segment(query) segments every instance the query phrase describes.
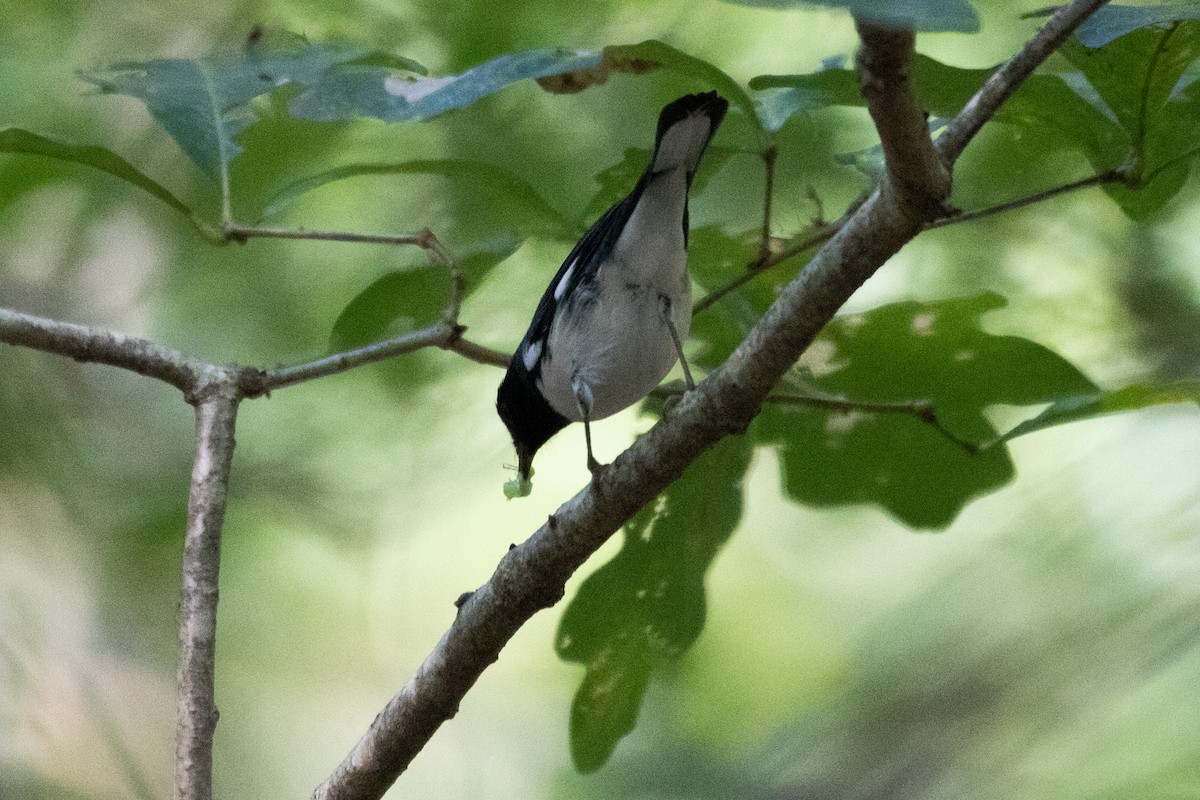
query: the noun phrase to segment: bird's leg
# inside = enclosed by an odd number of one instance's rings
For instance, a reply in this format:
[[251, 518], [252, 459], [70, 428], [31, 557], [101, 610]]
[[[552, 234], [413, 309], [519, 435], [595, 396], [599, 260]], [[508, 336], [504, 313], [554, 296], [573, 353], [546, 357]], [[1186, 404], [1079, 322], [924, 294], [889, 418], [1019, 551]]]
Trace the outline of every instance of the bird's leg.
[[670, 333], [678, 358], [683, 370], [687, 390], [694, 390], [696, 386], [683, 351], [682, 343], [672, 317], [672, 299], [667, 295], [663, 294], [659, 296], [664, 321]]
[[572, 388], [582, 419], [584, 426], [587, 451], [587, 467], [590, 472], [595, 473], [603, 466], [595, 458], [593, 454], [592, 443], [590, 431], [590, 417], [593, 401], [593, 397], [590, 387], [576, 375], [572, 382]]

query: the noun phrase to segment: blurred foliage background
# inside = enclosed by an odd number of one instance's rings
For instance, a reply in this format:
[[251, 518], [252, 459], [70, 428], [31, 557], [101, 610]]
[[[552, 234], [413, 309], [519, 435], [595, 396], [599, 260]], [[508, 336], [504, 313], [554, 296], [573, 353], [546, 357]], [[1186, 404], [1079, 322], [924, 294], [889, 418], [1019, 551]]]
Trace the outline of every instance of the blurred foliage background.
[[[806, 509], [782, 499], [776, 454], [759, 448], [751, 463], [743, 519], [707, 576], [708, 623], [693, 649], [653, 681], [638, 726], [599, 773], [576, 775], [567, 747], [567, 719], [581, 669], [553, 655], [557, 608], [525, 627], [393, 791], [428, 798], [630, 798], [1200, 798], [1200, 472], [1200, 423], [1193, 407], [1171, 406], [1042, 432], [1013, 442], [1016, 482], [968, 507], [945, 532], [915, 533], [875, 508]], [[579, 435], [569, 430], [542, 451], [532, 498], [506, 503], [499, 489], [513, 455], [492, 403], [501, 372], [437, 350], [287, 389], [243, 406], [225, 539], [218, 658], [217, 796], [304, 796], [324, 778], [452, 621], [454, 598], [485, 581], [500, 556], [586, 481]], [[124, 372], [7, 347], [0, 349], [0, 797], [109, 798], [171, 794], [178, 567], [192, 449], [192, 415], [173, 390]], [[200, 55], [263, 24], [309, 35], [358, 39], [449, 74], [519, 48], [563, 46], [589, 48], [659, 38], [745, 81], [758, 74], [808, 72], [854, 51], [852, 23], [835, 10], [780, 12], [708, 2], [606, 0], [551, 9], [534, 2], [182, 3], [9, 1], [0, 35], [1, 123], [118, 151], [197, 208], [218, 208], [218, 192], [133, 99], [92, 95], [74, 71], [127, 59]], [[260, 241], [214, 248], [174, 213], [111, 177], [47, 159], [3, 154], [0, 158], [0, 306], [141, 335], [202, 358], [266, 366], [323, 355], [342, 308], [386, 272], [425, 264], [420, 251], [329, 243]], [[1026, 336], [1064, 355], [1100, 384], [1194, 376], [1200, 368], [1200, 194], [1194, 177], [1168, 206], [1136, 225], [1095, 188], [995, 218], [923, 234], [859, 291], [849, 309], [999, 291], [1009, 306], [986, 317], [988, 331]], [[580, 95], [547, 95], [529, 80], [432, 122], [303, 124], [276, 114], [248, 131], [233, 171], [235, 210], [248, 221], [286, 183], [348, 162], [469, 157], [512, 168], [569, 219], [582, 218], [598, 187], [593, 177], [647, 142], [658, 107], [677, 90], [671, 83], [621, 75]], [[570, 244], [544, 237], [513, 241], [504, 226], [505, 201], [433, 177], [389, 176], [343, 181], [311, 193], [284, 212], [286, 225], [377, 232], [432, 228], [458, 251], [518, 252], [475, 279], [463, 318], [475, 340], [506, 351], [520, 338], [536, 297]], [[795, 233], [815, 215], [811, 185], [834, 217], [867, 181], [831, 157], [875, 142], [864, 112], [837, 109], [797, 119], [793, 135], [808, 146], [782, 152], [777, 229]], [[1057, 151], [1033, 161], [999, 128], [974, 143], [957, 176], [955, 204], [977, 208], [1089, 174], [1086, 160]], [[987, 67], [1011, 55], [1038, 24], [1016, 16], [1043, 3], [979, 3], [982, 33], [921, 35], [918, 50], [955, 66]], [[760, 162], [733, 154], [693, 204], [693, 224], [752, 228], [759, 214]], [[597, 451], [613, 456], [650, 422], [632, 410], [597, 427]], [[990, 409], [1000, 428], [1029, 414]], [[618, 552], [615, 540], [583, 572]]]

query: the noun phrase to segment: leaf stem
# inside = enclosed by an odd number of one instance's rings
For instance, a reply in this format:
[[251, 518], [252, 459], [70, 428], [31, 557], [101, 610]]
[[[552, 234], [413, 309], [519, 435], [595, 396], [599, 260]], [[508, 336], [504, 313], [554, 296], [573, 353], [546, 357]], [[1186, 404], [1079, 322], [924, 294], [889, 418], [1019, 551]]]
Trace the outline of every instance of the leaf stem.
[[940, 420], [933, 403], [928, 400], [889, 402], [856, 401], [841, 397], [825, 395], [799, 395], [787, 393], [770, 393], [765, 401], [782, 404], [800, 405], [841, 412], [889, 413], [913, 416], [932, 427], [946, 438], [973, 456], [980, 451], [981, 445], [961, 438], [948, 429]]
[[926, 224], [928, 229], [937, 228], [976, 220], [993, 215], [1030, 206], [1057, 196], [1088, 187], [1126, 181], [1126, 175], [1123, 169], [1118, 168], [1084, 178], [1023, 197], [988, 207], [964, 212], [957, 212]]
[[758, 263], [764, 262], [771, 257], [772, 210], [774, 189], [775, 168], [778, 154], [777, 145], [771, 144], [762, 151], [761, 156], [764, 163], [764, 188], [763, 217], [761, 235], [758, 252]]

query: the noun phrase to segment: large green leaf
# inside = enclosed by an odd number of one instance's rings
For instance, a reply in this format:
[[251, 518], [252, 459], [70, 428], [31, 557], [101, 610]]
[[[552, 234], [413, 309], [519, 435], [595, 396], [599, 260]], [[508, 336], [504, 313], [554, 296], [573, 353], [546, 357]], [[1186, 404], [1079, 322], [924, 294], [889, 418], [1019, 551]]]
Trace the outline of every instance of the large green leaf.
[[166, 188], [143, 173], [119, 155], [103, 147], [75, 145], [44, 137], [20, 128], [5, 128], [0, 131], [0, 152], [43, 156], [80, 164], [100, 170], [125, 181], [148, 193], [186, 217], [205, 237], [214, 241], [223, 242], [219, 234], [195, 215], [191, 208]]
[[1063, 424], [1091, 419], [1109, 414], [1142, 409], [1165, 404], [1194, 403], [1200, 406], [1200, 379], [1188, 379], [1165, 384], [1140, 383], [1109, 391], [1096, 392], [1063, 399], [1054, 403], [1037, 416], [1018, 425], [998, 440], [1007, 441], [1026, 434]]
[[[1182, 187], [1195, 152], [1196, 135], [1200, 130], [1200, 102], [1186, 91], [1179, 91], [1180, 79], [1200, 56], [1200, 21], [1188, 20], [1138, 28], [1111, 39], [1101, 35], [1090, 40], [1107, 42], [1101, 47], [1087, 47], [1079, 38], [1068, 41], [1060, 51], [1079, 71], [1076, 87], [1080, 95], [1117, 122], [1125, 132], [1131, 145], [1124, 165], [1129, 175], [1129, 185], [1107, 185], [1106, 190], [1133, 219], [1141, 219], [1163, 207]], [[1158, 22], [1161, 15], [1146, 17]]]
[[764, 8], [789, 9], [810, 6], [822, 6], [848, 9], [858, 16], [892, 26], [910, 27], [923, 32], [959, 32], [974, 33], [980, 29], [979, 18], [968, 0], [727, 0], [736, 4]]
[[[852, 405], [842, 410], [769, 403], [753, 429], [756, 441], [779, 446], [786, 492], [800, 502], [820, 506], [865, 503], [880, 505], [906, 524], [920, 528], [941, 528], [949, 524], [969, 500], [1005, 485], [1015, 473], [1006, 450], [999, 446], [972, 453], [962, 442], [983, 444], [997, 437], [983, 410], [995, 404], [1030, 405], [1096, 391], [1094, 386], [1069, 363], [1040, 345], [1025, 339], [987, 334], [980, 326], [981, 315], [1004, 305], [1004, 298], [991, 294], [926, 303], [904, 302], [837, 319], [828, 325], [801, 363], [811, 374], [794, 374], [780, 389], [791, 395], [844, 398]], [[886, 404], [920, 404], [909, 414], [886, 408]], [[915, 412], [928, 403], [938, 426]]]
[[[254, 98], [284, 86], [313, 84], [343, 64], [389, 73], [398, 63], [411, 70], [421, 70], [420, 64], [379, 53], [359, 44], [342, 42], [310, 43], [304, 37], [283, 33], [275, 33], [248, 41], [244, 46], [196, 59], [159, 59], [143, 62], [121, 62], [104, 69], [80, 72], [82, 78], [96, 85], [101, 92], [129, 95], [143, 101], [150, 112], [194, 162], [210, 176], [216, 176], [241, 150], [235, 138], [256, 119], [248, 104]], [[367, 66], [385, 62], [388, 66]]]
[[733, 130], [735, 134], [723, 133], [723, 138], [737, 136], [745, 140], [745, 148], [753, 152], [759, 152], [770, 143], [757, 113], [755, 102], [741, 85], [727, 74], [711, 63], [685, 53], [658, 40], [647, 40], [636, 44], [607, 46], [598, 62], [575, 71], [539, 81], [543, 88], [556, 93], [572, 93], [581, 91], [591, 86], [605, 83], [613, 72], [641, 74], [662, 70], [699, 81], [705, 87], [715, 90], [743, 112], [741, 118], [744, 122], [731, 125], [727, 123], [723, 130]]
[[604, 63], [614, 70], [638, 73], [657, 68], [664, 68], [676, 73], [697, 78], [726, 98], [733, 106], [741, 108], [747, 119], [759, 125], [754, 101], [740, 84], [713, 64], [678, 50], [658, 40], [649, 40], [633, 45], [608, 46], [604, 50]]
[[399, 76], [389, 70], [363, 65], [330, 71], [289, 103], [289, 112], [300, 118], [324, 121], [340, 120], [355, 116], [366, 116], [393, 122], [427, 119], [449, 110], [465, 106], [520, 80], [538, 79], [593, 67], [601, 60], [598, 52], [560, 48], [523, 51], [497, 57], [457, 75], [437, 77]]
[[391, 122], [426, 119], [473, 102], [518, 81], [585, 69], [599, 63], [600, 53], [559, 48], [522, 51], [497, 57], [457, 75], [429, 78], [419, 63], [356, 43], [339, 42], [311, 43], [299, 36], [275, 33], [241, 47], [198, 59], [161, 59], [145, 62], [128, 62], [80, 74], [103, 92], [125, 94], [143, 100], [154, 117], [205, 172], [216, 176], [241, 150], [235, 138], [256, 120], [249, 102], [263, 94], [283, 90], [297, 93], [288, 103], [289, 112], [297, 118], [320, 121], [339, 121], [366, 115]]
[[625, 528], [623, 547], [614, 558], [586, 579], [562, 617], [555, 646], [561, 658], [584, 665], [588, 669], [573, 702], [570, 727], [571, 752], [576, 766], [582, 773], [596, 770], [606, 762], [619, 740], [633, 729], [649, 676], [655, 667], [679, 657], [699, 636], [705, 620], [704, 578], [717, 553], [741, 520], [743, 501], [741, 485], [752, 451], [744, 437], [726, 438], [698, 460], [659, 499], [643, 508]]
[[[1019, 90], [1000, 108], [994, 120], [1018, 127], [1040, 129], [1050, 134], [1049, 140], [1059, 139], [1061, 146], [1074, 146], [1083, 150], [1096, 162], [1105, 162], [1110, 169], [1121, 163], [1128, 148], [1128, 138], [1103, 113], [1081, 98], [1057, 75], [1035, 75], [1023, 83]], [[801, 75], [764, 75], [753, 78], [749, 85], [761, 94], [770, 90], [789, 89], [794, 95], [770, 99], [775, 116], [829, 106], [865, 107], [855, 70], [832, 66], [815, 72]], [[912, 76], [921, 105], [933, 116], [949, 118], [958, 113], [995, 70], [953, 67], [921, 54], [915, 54], [912, 66]], [[783, 123], [773, 118], [775, 125]]]

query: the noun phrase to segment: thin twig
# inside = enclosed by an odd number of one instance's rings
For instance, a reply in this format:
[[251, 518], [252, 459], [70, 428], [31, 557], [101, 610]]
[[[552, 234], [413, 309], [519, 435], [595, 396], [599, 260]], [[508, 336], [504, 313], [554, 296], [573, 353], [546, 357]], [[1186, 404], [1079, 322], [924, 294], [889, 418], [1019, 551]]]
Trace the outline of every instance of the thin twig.
[[178, 676], [176, 755], [176, 800], [212, 800], [212, 743], [218, 716], [214, 691], [215, 656], [220, 545], [233, 452], [236, 415], [240, 398], [232, 375], [224, 380], [204, 387], [204, 396], [196, 403], [196, 452], [189, 495], [187, 532], [184, 543], [182, 591], [179, 619], [180, 656]]
[[[941, 228], [976, 220], [1009, 211], [1020, 209], [1068, 193], [1093, 186], [1127, 181], [1128, 177], [1122, 167], [1038, 192], [1031, 195], [984, 208], [967, 211], [958, 211], [926, 223], [926, 229]], [[843, 217], [815, 233], [801, 239], [774, 254], [764, 263], [752, 262], [745, 272], [726, 285], [714, 290], [697, 301], [693, 306], [693, 314], [702, 311], [767, 270], [826, 241], [836, 234], [848, 217]]]
[[1107, 0], [1076, 0], [1069, 4], [1061, 6], [1020, 52], [992, 74], [961, 111], [953, 119], [935, 143], [936, 150], [947, 163], [953, 164], [986, 123], [992, 119], [1001, 106], [1046, 59], [1095, 11], [1106, 4]]
[[772, 143], [762, 151], [761, 156], [764, 163], [764, 191], [762, 227], [757, 259], [761, 263], [765, 262], [770, 258], [771, 252], [772, 230], [772, 211], [775, 173], [778, 151], [776, 146]]
[[474, 343], [458, 336], [443, 346], [444, 349], [451, 350], [477, 363], [506, 368], [512, 360], [512, 354], [503, 352]]
[[258, 397], [279, 388], [347, 371], [355, 367], [375, 362], [428, 347], [444, 347], [453, 335], [453, 329], [442, 320], [423, 329], [297, 365], [265, 370], [246, 380], [245, 388], [249, 397]]
[[777, 264], [827, 241], [840, 229], [841, 219], [795, 241], [778, 252], [770, 255], [766, 260], [756, 260], [748, 264], [745, 271], [728, 284], [705, 295], [693, 304], [693, 314], [703, 311], [730, 293], [734, 291]]
[[[983, 446], [959, 437], [943, 424], [932, 401], [926, 400], [883, 402], [854, 400], [843, 397], [825, 394], [797, 394], [789, 392], [772, 392], [765, 398], [765, 402], [786, 405], [797, 405], [846, 413], [857, 412], [873, 414], [877, 413], [907, 415], [913, 416], [930, 425], [946, 438], [972, 455], [978, 452]], [[678, 380], [657, 386], [649, 395], [664, 400], [681, 397], [686, 389]]]
[[1124, 171], [1120, 169], [1115, 169], [1103, 173], [1091, 176], [1014, 200], [975, 210], [955, 213], [935, 220], [927, 224], [926, 228], [939, 228], [964, 222], [973, 221], [993, 215], [1026, 207], [1066, 193], [1093, 186], [1119, 182], [1123, 182], [1126, 178]]
[[69, 357], [81, 362], [93, 362], [115, 366], [163, 381], [182, 390], [186, 394], [192, 392], [213, 365], [187, 358], [180, 353], [147, 340], [100, 328], [47, 319], [7, 309], [0, 308], [0, 341], [15, 346], [22, 346]]
[[338, 231], [317, 231], [272, 227], [243, 225], [231, 222], [224, 227], [224, 234], [228, 241], [244, 243], [253, 238], [264, 238], [330, 241], [371, 244], [427, 246], [426, 231], [413, 234], [367, 234]]
[[981, 445], [961, 438], [950, 430], [941, 422], [934, 405], [931, 401], [923, 400], [900, 402], [882, 402], [860, 401], [825, 395], [798, 395], [787, 393], [770, 393], [765, 401], [780, 404], [799, 405], [847, 413], [854, 412], [896, 414], [913, 416], [937, 430], [940, 434], [973, 456], [981, 449]]

